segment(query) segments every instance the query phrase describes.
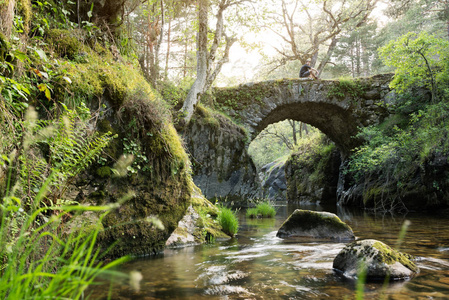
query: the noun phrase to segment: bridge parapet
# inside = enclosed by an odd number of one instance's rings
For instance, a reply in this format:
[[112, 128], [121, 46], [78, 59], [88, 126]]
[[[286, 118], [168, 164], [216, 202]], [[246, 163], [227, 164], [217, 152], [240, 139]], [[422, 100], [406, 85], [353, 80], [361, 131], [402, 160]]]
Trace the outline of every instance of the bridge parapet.
[[353, 138], [361, 127], [379, 123], [388, 113], [387, 106], [394, 98], [394, 94], [389, 87], [393, 74], [383, 74], [371, 77], [348, 80], [325, 80], [291, 79], [273, 80], [255, 83], [249, 83], [231, 88], [218, 88], [214, 90], [215, 106], [246, 127], [250, 133], [252, 139], [256, 137], [263, 129], [269, 125], [286, 119], [290, 119], [307, 123], [319, 129], [332, 139], [343, 153], [347, 153], [359, 144], [358, 140]]

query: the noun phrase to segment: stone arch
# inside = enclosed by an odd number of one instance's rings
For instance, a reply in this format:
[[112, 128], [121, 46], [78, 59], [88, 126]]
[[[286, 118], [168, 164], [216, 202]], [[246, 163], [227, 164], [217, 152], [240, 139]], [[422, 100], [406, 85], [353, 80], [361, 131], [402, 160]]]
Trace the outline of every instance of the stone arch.
[[357, 122], [349, 111], [335, 105], [327, 103], [305, 102], [297, 102], [284, 105], [277, 107], [270, 112], [253, 127], [255, 129], [252, 133], [252, 140], [264, 129], [269, 125], [288, 119], [298, 121], [312, 125], [328, 136], [344, 154], [347, 153], [357, 145], [358, 141], [353, 137], [357, 132]]
[[358, 133], [358, 128], [380, 122], [388, 113], [384, 104], [389, 101], [391, 95], [389, 85], [393, 74], [384, 74], [366, 78], [360, 78], [350, 82], [342, 83], [338, 80], [322, 80], [286, 79], [244, 84], [234, 88], [217, 88], [214, 92], [215, 104], [225, 110], [229, 115], [247, 128], [252, 140], [267, 126], [286, 119], [290, 119], [305, 122], [319, 129], [329, 137], [338, 147], [345, 156], [361, 142], [353, 137]]

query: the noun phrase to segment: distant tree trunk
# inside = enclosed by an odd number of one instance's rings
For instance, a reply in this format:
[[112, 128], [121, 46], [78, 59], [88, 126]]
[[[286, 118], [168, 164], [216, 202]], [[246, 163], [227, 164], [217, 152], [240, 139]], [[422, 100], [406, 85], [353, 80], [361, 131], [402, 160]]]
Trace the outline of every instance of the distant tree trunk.
[[194, 109], [203, 90], [206, 83], [208, 67], [207, 62], [208, 51], [207, 46], [207, 34], [208, 14], [209, 0], [198, 0], [198, 15], [199, 25], [197, 37], [197, 70], [196, 79], [191, 88], [181, 109], [185, 123], [189, 122], [192, 116]]
[[360, 77], [361, 73], [361, 52], [360, 40], [358, 36], [357, 35], [355, 40], [356, 52], [356, 77]]
[[168, 78], [168, 68], [170, 51], [171, 35], [171, 19], [170, 17], [168, 24], [167, 41], [167, 47], [166, 58], [164, 75], [164, 79], [167, 80]]
[[[188, 37], [186, 34], [185, 38], [184, 51], [184, 56], [183, 73], [183, 74], [184, 79], [187, 75], [187, 68], [188, 50]], [[188, 26], [188, 21], [186, 17], [186, 23], [185, 30], [187, 30]]]
[[446, 22], [447, 26], [447, 37], [449, 41], [449, 20]]
[[4, 34], [7, 39], [9, 39], [11, 34], [13, 23], [15, 12], [15, 8], [16, 0], [9, 0], [6, 4], [5, 6], [4, 4], [0, 6], [0, 31]]
[[297, 146], [297, 134], [296, 125], [296, 121], [288, 119], [288, 121], [290, 125], [292, 128], [292, 136], [294, 145]]

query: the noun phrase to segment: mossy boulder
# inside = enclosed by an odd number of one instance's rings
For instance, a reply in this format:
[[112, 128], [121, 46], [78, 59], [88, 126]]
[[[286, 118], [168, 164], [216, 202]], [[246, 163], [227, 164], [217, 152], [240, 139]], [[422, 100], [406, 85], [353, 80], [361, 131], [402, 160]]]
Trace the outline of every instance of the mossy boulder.
[[278, 231], [276, 236], [282, 238], [303, 237], [335, 240], [340, 241], [355, 240], [354, 234], [350, 226], [340, 220], [338, 216], [332, 213], [326, 212], [319, 212], [307, 210], [296, 209], [283, 224]]
[[391, 281], [408, 279], [412, 277], [419, 271], [418, 268], [412, 260], [413, 256], [397, 251], [380, 241], [372, 239], [354, 241], [343, 248], [333, 261], [333, 267], [336, 271], [341, 272], [344, 276], [354, 278], [360, 275], [361, 270], [365, 269], [367, 281], [384, 281], [386, 277]]

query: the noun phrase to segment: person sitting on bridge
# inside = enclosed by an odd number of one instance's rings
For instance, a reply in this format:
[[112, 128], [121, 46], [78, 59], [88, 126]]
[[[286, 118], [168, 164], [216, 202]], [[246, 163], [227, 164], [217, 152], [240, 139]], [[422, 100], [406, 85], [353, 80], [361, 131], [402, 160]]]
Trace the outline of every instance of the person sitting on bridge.
[[300, 78], [306, 78], [308, 77], [314, 79], [318, 79], [318, 75], [317, 77], [318, 71], [310, 66], [311, 62], [311, 60], [309, 59], [307, 59], [306, 64], [301, 67], [300, 72]]

